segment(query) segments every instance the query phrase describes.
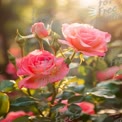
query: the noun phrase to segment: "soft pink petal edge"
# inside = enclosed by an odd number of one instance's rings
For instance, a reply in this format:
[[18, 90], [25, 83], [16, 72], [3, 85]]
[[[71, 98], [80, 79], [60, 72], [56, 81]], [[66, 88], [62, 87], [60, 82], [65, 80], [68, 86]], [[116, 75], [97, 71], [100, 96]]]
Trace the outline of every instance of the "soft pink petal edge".
[[60, 68], [60, 72], [59, 70], [55, 75], [43, 76], [39, 77], [41, 76], [30, 76], [25, 78], [18, 83], [19, 88], [25, 87], [28, 88], [36, 89], [47, 85], [49, 83], [51, 83], [56, 82], [61, 80], [68, 74], [69, 70], [69, 69], [66, 64], [63, 64], [61, 70]]

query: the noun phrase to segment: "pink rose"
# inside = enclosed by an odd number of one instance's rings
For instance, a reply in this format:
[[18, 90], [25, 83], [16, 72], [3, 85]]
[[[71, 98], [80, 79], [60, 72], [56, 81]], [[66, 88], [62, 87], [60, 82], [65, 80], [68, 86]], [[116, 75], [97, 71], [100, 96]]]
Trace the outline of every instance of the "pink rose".
[[83, 101], [85, 102], [77, 103], [77, 105], [81, 107], [82, 111], [83, 112], [87, 114], [91, 114], [89, 115], [95, 114], [94, 108], [95, 108], [94, 104], [87, 102]]
[[44, 25], [45, 24], [41, 22], [37, 22], [39, 23], [35, 23], [34, 26], [33, 24], [31, 30], [33, 34], [37, 35], [39, 38], [43, 38], [48, 36], [48, 32]]
[[67, 41], [61, 40], [59, 40], [61, 43], [66, 44], [70, 46], [76, 50], [77, 51], [89, 56], [104, 56], [106, 51], [107, 51], [107, 42], [109, 42], [111, 38], [111, 35], [109, 33], [100, 31], [101, 30], [96, 29], [89, 25], [85, 24], [74, 23], [72, 24], [63, 24], [62, 31], [63, 34], [66, 40]]
[[[90, 115], [95, 114], [94, 108], [95, 108], [94, 104], [84, 101], [85, 102], [77, 103], [74, 104], [78, 105], [82, 110], [82, 112]], [[66, 105], [64, 107], [59, 109], [59, 112], [65, 112], [67, 109], [68, 105], [68, 101], [66, 100], [62, 100], [64, 101], [60, 102]]]
[[52, 83], [61, 80], [65, 77], [69, 70], [68, 66], [65, 63], [63, 58], [57, 58], [53, 55], [47, 51], [43, 50], [42, 51], [38, 50], [36, 50], [30, 53], [26, 56], [21, 59], [22, 60], [18, 61], [18, 65], [17, 63], [18, 68], [17, 75], [21, 76], [25, 76], [19, 83], [19, 87], [21, 88], [23, 87], [35, 89], [41, 87], [41, 86], [45, 86], [49, 83]]
[[[96, 73], [96, 77], [98, 81], [102, 81], [106, 80], [111, 79], [115, 76], [116, 72], [120, 70], [121, 68], [122, 70], [122, 64], [120, 67], [116, 66], [109, 67], [109, 68], [103, 71], [99, 71]], [[115, 79], [116, 79], [116, 78], [115, 77]]]
[[8, 113], [8, 114], [5, 119], [1, 120], [0, 121], [1, 122], [14, 122], [12, 121], [20, 117], [28, 115], [26, 116], [32, 116], [34, 114], [32, 112], [26, 113], [23, 111], [18, 111], [16, 112], [12, 112]]

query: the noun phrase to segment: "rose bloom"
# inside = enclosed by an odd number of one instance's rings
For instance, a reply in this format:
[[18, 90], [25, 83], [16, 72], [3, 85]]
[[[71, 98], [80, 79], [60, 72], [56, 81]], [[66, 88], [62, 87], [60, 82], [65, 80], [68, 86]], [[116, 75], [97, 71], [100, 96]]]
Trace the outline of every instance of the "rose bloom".
[[77, 103], [78, 106], [80, 106], [83, 112], [90, 115], [95, 114], [94, 108], [95, 108], [94, 104], [87, 102], [83, 101], [85, 102]]
[[96, 77], [98, 81], [102, 81], [114, 78], [116, 79], [122, 79], [120, 78], [119, 77], [120, 76], [116, 77], [118, 76], [115, 76], [116, 72], [120, 70], [121, 68], [122, 70], [122, 64], [119, 68], [118, 66], [113, 66], [106, 69], [102, 71], [98, 71], [96, 74]]
[[40, 22], [33, 24], [31, 30], [32, 33], [36, 35], [40, 38], [43, 38], [48, 36], [48, 32], [44, 25], [44, 23]]
[[42, 51], [38, 50], [36, 50], [30, 53], [29, 54], [18, 61], [17, 65], [18, 69], [17, 74], [19, 76], [25, 76], [19, 83], [19, 87], [21, 88], [23, 87], [35, 89], [41, 87], [41, 86], [45, 86], [49, 83], [52, 83], [63, 79], [67, 74], [69, 70], [68, 66], [65, 63], [63, 58], [57, 58], [53, 55], [47, 51], [43, 50]]
[[82, 53], [88, 56], [104, 56], [106, 51], [107, 51], [107, 42], [109, 42], [111, 38], [111, 35], [109, 33], [100, 31], [101, 30], [96, 29], [89, 25], [85, 24], [74, 23], [72, 24], [63, 24], [62, 27], [62, 32], [66, 40], [67, 41], [61, 40], [59, 40], [61, 43], [66, 44], [73, 48], [77, 51]]
[[12, 112], [8, 113], [8, 114], [5, 119], [1, 120], [0, 121], [1, 122], [12, 122], [16, 119], [20, 117], [28, 115], [26, 116], [32, 116], [34, 114], [31, 112], [26, 113], [23, 111], [18, 111], [16, 112]]
[[[94, 108], [95, 108], [94, 104], [84, 101], [80, 103], [74, 103], [77, 105], [82, 109], [82, 112], [90, 115], [95, 114], [95, 112]], [[60, 102], [66, 105], [64, 107], [59, 109], [59, 112], [65, 112], [67, 109], [68, 105], [68, 101], [66, 100], [62, 100], [64, 101]]]

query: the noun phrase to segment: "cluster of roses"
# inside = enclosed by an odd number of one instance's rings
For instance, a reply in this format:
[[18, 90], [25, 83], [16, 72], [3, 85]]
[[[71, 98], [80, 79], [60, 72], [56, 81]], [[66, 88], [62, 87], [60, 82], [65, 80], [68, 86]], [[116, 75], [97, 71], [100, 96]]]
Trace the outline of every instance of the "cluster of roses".
[[[20, 80], [18, 84], [19, 88], [25, 87], [26, 88], [36, 89], [42, 87], [46, 86], [47, 84], [56, 82], [61, 80], [68, 74], [69, 70], [69, 63], [68, 65], [66, 61], [65, 63], [65, 58], [59, 57], [57, 57], [51, 53], [43, 49], [39, 50], [35, 50], [29, 53], [28, 55], [17, 61], [17, 67], [18, 69], [16, 74], [22, 78], [22, 80]], [[109, 42], [111, 38], [110, 34], [106, 32], [103, 32], [89, 25], [85, 24], [74, 23], [72, 24], [63, 24], [62, 28], [62, 32], [64, 36], [65, 40], [59, 40], [59, 43], [65, 44], [74, 49], [75, 52], [79, 52], [85, 55], [90, 56], [104, 56], [106, 51], [107, 51], [107, 42]], [[40, 22], [34, 24], [31, 29], [34, 36], [40, 39], [48, 38], [50, 35], [49, 31], [45, 28], [44, 23]], [[18, 117], [26, 115], [32, 115], [32, 113], [26, 113], [19, 111], [21, 112], [15, 112], [9, 113], [5, 119], [1, 120], [1, 122], [11, 122]], [[94, 114], [94, 105], [90, 103], [84, 101], [84, 102], [77, 104], [82, 108], [83, 112], [90, 114]]]
[[[41, 87], [41, 86], [45, 86], [49, 83], [51, 83], [62, 80], [67, 74], [69, 70], [68, 65], [65, 63], [63, 58], [58, 58], [49, 52], [44, 50], [35, 50], [24, 57], [18, 62], [17, 67], [18, 65], [18, 70], [17, 72], [18, 76], [26, 76], [24, 79], [19, 82], [19, 87], [22, 88], [22, 87], [31, 88], [35, 89]], [[106, 51], [107, 51], [107, 42], [109, 42], [111, 37], [111, 35], [106, 32], [103, 32], [94, 28], [91, 26], [83, 24], [73, 23], [75, 24], [67, 25], [69, 24], [64, 24], [62, 28], [62, 32], [66, 40], [67, 41], [61, 40], [59, 40], [61, 43], [66, 44], [71, 47], [74, 48], [75, 51], [83, 53], [84, 55], [93, 56], [104, 56]], [[43, 23], [39, 22], [41, 23], [35, 23], [32, 27], [32, 33], [36, 36], [40, 38], [44, 38], [48, 37], [49, 34], [47, 29], [45, 28]]]

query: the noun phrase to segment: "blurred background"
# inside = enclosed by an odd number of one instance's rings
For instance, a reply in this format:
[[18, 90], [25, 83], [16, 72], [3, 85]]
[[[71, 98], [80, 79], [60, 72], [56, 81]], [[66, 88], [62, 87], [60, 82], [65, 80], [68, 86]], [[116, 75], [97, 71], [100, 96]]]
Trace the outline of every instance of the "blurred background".
[[[75, 23], [73, 22], [82, 23], [86, 23], [90, 24], [99, 29], [105, 31], [107, 31], [112, 34], [112, 40], [110, 44], [109, 45], [110, 47], [107, 56], [108, 67], [114, 59], [117, 58], [120, 65], [122, 62], [122, 0], [0, 0], [0, 81], [4, 77], [10, 77], [10, 73], [6, 72], [6, 69], [9, 61], [8, 60], [8, 51], [12, 53], [14, 56], [19, 57], [20, 55], [20, 51], [15, 41], [16, 34], [17, 28], [22, 35], [26, 35], [31, 34], [30, 28], [33, 23], [41, 21], [45, 23], [45, 25], [49, 24], [53, 21], [52, 27], [54, 31], [55, 31], [60, 34], [61, 34], [61, 25], [64, 23]], [[35, 41], [31, 39], [27, 47], [28, 50], [30, 46], [31, 48], [34, 44], [36, 45]], [[115, 64], [113, 63], [113, 65], [117, 65]]]

